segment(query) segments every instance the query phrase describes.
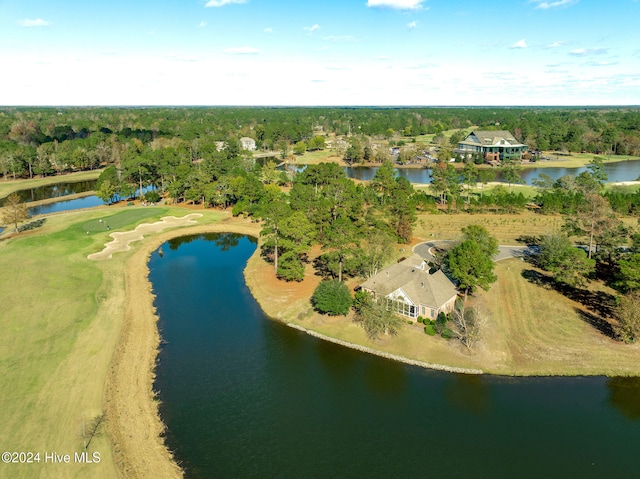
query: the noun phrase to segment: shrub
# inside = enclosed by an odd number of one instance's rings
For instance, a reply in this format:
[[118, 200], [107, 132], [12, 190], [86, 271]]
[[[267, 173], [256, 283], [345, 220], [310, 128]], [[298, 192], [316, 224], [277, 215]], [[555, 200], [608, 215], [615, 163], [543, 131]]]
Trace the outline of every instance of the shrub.
[[19, 225], [18, 231], [21, 232], [35, 229], [40, 227], [46, 222], [46, 218], [40, 218], [42, 219], [35, 220], [20, 226]]
[[359, 289], [355, 294], [353, 301], [353, 307], [356, 312], [360, 312], [364, 304], [368, 301], [372, 300], [370, 293], [361, 289]]
[[161, 198], [160, 194], [155, 190], [150, 190], [152, 191], [148, 191], [144, 194], [144, 198], [147, 202], [156, 203], [161, 199]]
[[424, 331], [427, 335], [431, 336], [435, 336], [436, 335], [436, 331], [433, 325], [432, 324], [428, 324], [424, 327]]
[[232, 216], [236, 217], [240, 215], [241, 214], [246, 212], [249, 206], [249, 204], [248, 200], [244, 199], [242, 199], [235, 204], [232, 209]]
[[352, 303], [352, 298], [348, 287], [343, 282], [336, 280], [323, 280], [315, 290], [312, 297], [312, 303], [316, 310], [321, 313], [333, 316], [338, 315], [346, 315]]
[[455, 337], [455, 336], [452, 330], [448, 328], [444, 328], [441, 334], [442, 338], [447, 339], [451, 339]]
[[423, 316], [418, 316], [417, 321], [419, 323], [424, 324], [425, 322], [425, 318], [421, 317]]

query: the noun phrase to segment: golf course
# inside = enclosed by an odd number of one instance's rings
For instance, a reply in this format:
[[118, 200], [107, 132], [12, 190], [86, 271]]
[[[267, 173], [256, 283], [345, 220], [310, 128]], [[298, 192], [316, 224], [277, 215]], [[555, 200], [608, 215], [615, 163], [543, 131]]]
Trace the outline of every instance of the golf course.
[[[157, 413], [157, 401], [153, 386], [155, 359], [160, 342], [147, 267], [148, 256], [169, 238], [195, 233], [225, 231], [259, 236], [259, 224], [220, 210], [139, 205], [103, 207], [48, 216], [41, 227], [0, 240], [0, 310], [0, 374], [4, 380], [0, 396], [1, 443], [5, 451], [31, 453], [33, 462], [1, 464], [2, 477], [175, 477], [181, 474], [163, 443], [163, 425]], [[487, 317], [486, 331], [477, 347], [470, 351], [456, 342], [426, 335], [418, 325], [407, 325], [397, 336], [371, 341], [351, 317], [327, 317], [314, 312], [308, 300], [320, 280], [308, 264], [303, 281], [288, 283], [274, 278], [272, 266], [262, 259], [257, 248], [244, 271], [247, 284], [268, 316], [355, 346], [361, 346], [427, 363], [504, 375], [639, 375], [638, 345], [626, 345], [607, 336], [590, 319], [598, 314], [585, 302], [563, 296], [552, 288], [544, 287], [544, 274], [518, 258], [502, 261], [496, 267], [498, 282], [487, 292], [480, 292], [474, 298]], [[512, 215], [420, 215], [413, 244], [429, 239], [455, 239], [463, 225], [480, 224], [491, 230], [502, 244], [513, 244], [518, 236], [549, 233], [557, 228], [561, 217], [541, 216], [531, 212]], [[606, 296], [614, 293], [603, 285], [594, 286]], [[398, 256], [406, 255], [407, 246], [397, 249]]]

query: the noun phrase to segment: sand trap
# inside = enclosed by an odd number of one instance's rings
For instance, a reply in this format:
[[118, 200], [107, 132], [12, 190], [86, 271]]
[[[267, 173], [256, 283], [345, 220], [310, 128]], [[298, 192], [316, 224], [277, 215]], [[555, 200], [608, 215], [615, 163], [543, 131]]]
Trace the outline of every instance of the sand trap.
[[137, 226], [134, 230], [125, 232], [114, 232], [109, 235], [113, 238], [113, 241], [106, 243], [104, 249], [100, 252], [88, 255], [88, 259], [97, 260], [108, 259], [112, 258], [113, 253], [126, 251], [130, 249], [130, 243], [134, 241], [142, 240], [145, 234], [156, 233], [168, 228], [196, 224], [193, 218], [201, 217], [203, 214], [193, 213], [180, 218], [173, 216], [163, 217], [160, 221], [153, 223], [144, 223]]

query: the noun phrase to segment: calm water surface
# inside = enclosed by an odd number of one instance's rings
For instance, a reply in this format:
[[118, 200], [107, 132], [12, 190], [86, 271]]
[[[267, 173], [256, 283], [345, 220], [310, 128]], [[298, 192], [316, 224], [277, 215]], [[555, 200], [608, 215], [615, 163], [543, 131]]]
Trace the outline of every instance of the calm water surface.
[[47, 214], [57, 212], [67, 211], [104, 205], [106, 203], [95, 195], [83, 197], [70, 200], [56, 201], [57, 202], [32, 207], [28, 209], [31, 216], [42, 214]]
[[[97, 180], [86, 180], [88, 181], [72, 182], [62, 182], [34, 188], [19, 190], [15, 192], [19, 197], [22, 202], [30, 202], [53, 198], [62, 197], [70, 195], [94, 190]], [[0, 201], [0, 206], [4, 204], [5, 198], [1, 198]]]
[[[605, 170], [608, 175], [608, 181], [613, 182], [630, 181], [637, 180], [640, 175], [640, 160], [631, 160], [629, 161], [606, 163], [604, 165]], [[582, 172], [587, 171], [586, 167], [572, 168], [553, 168], [541, 166], [542, 167], [530, 168], [521, 170], [521, 177], [524, 183], [530, 185], [534, 179], [538, 178], [540, 174], [546, 174], [554, 180], [569, 174], [576, 176]], [[427, 184], [431, 182], [430, 170], [423, 168], [408, 168], [404, 169], [397, 169], [398, 175], [404, 177], [412, 183], [420, 183]], [[378, 167], [361, 167], [357, 166], [345, 168], [348, 177], [363, 180], [369, 180], [373, 178]], [[496, 170], [496, 181], [502, 181], [500, 172]]]
[[522, 379], [446, 374], [403, 365], [320, 341], [266, 318], [244, 284], [242, 270], [256, 246], [254, 241], [244, 236], [226, 234], [185, 237], [165, 243], [149, 262], [163, 340], [155, 388], [160, 391], [161, 415], [168, 426], [167, 441], [190, 478], [285, 478], [522, 477], [636, 477], [640, 468], [640, 383], [637, 379], [575, 378], [544, 378]]

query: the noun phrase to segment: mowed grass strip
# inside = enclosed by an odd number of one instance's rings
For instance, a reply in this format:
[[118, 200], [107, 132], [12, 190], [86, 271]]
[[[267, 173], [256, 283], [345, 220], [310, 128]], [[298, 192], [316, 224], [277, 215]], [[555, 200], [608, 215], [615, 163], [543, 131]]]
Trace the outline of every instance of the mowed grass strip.
[[97, 232], [116, 230], [127, 227], [140, 221], [152, 217], [156, 217], [163, 214], [168, 210], [165, 208], [146, 207], [142, 208], [133, 208], [112, 214], [107, 214], [98, 218], [93, 219], [81, 225], [81, 230], [92, 233]]
[[[496, 270], [498, 280], [488, 292], [479, 291], [476, 295], [480, 308], [488, 318], [481, 348], [488, 360], [493, 356], [500, 358], [484, 370], [488, 372], [512, 375], [640, 375], [640, 345], [627, 345], [609, 337], [585, 320], [586, 314], [598, 315], [588, 307], [570, 299], [552, 288], [544, 287], [526, 278], [544, 274], [523, 261], [513, 259], [497, 263]], [[614, 292], [601, 285], [591, 286], [610, 294]]]
[[[104, 383], [123, 321], [125, 296], [124, 261], [137, 250], [135, 242], [131, 251], [120, 253], [106, 261], [89, 261], [86, 254], [101, 250], [105, 241], [110, 240], [106, 231], [87, 234], [86, 225], [108, 217], [121, 230], [133, 229], [140, 222], [155, 222], [168, 215], [184, 216], [189, 210], [173, 208], [145, 208], [123, 207], [120, 211], [100, 209], [49, 216], [44, 226], [38, 230], [0, 242], [0, 299], [0, 375], [3, 384], [0, 390], [0, 450], [9, 451], [55, 452], [72, 455], [83, 450], [82, 431], [87, 429], [92, 420], [103, 412]], [[43, 459], [40, 464], [2, 465], [0, 477], [117, 477], [108, 437], [103, 433], [91, 441], [90, 452], [100, 452], [102, 461], [98, 464], [45, 464]], [[220, 213], [204, 212], [208, 221], [216, 221]]]

